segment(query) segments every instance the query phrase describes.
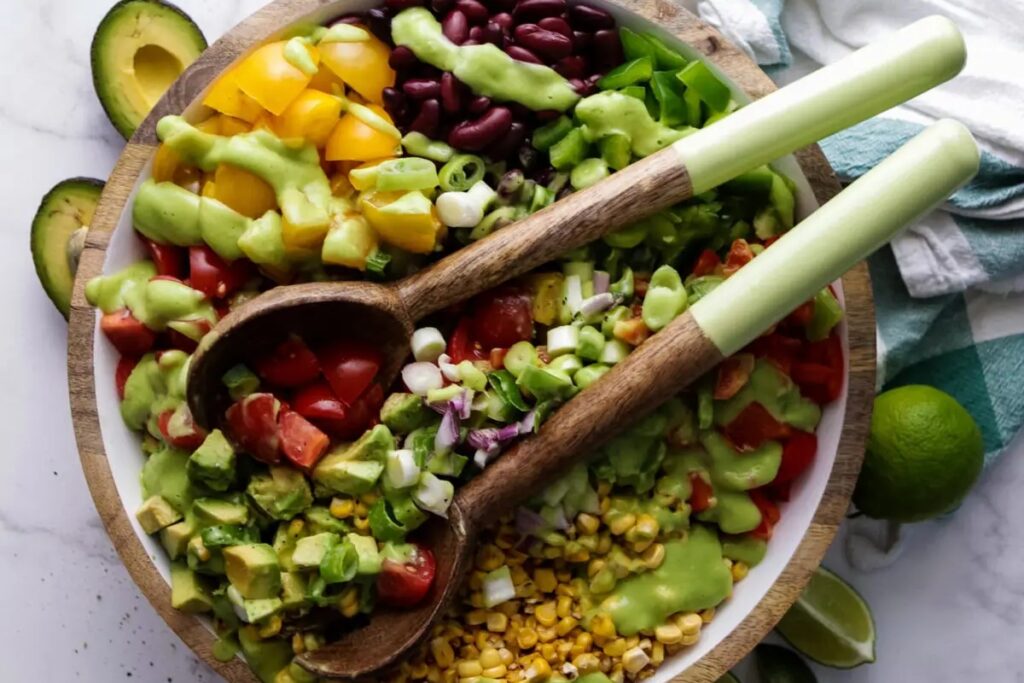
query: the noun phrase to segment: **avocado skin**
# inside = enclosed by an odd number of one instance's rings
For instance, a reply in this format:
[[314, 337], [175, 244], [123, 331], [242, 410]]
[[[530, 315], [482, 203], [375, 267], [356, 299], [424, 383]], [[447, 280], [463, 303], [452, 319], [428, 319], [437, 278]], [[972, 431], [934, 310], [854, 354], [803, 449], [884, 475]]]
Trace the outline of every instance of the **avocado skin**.
[[[31, 224], [30, 245], [34, 266], [44, 291], [65, 318], [69, 318], [71, 291], [75, 274], [64, 270], [59, 275], [69, 274], [67, 280], [59, 281], [46, 262], [47, 255], [58, 259], [56, 269], [67, 262], [66, 251], [67, 241], [73, 231], [57, 234], [60, 227], [55, 221], [64, 214], [56, 213], [61, 201], [76, 201], [88, 204], [94, 211], [105, 184], [102, 180], [86, 177], [75, 177], [59, 182], [43, 197]], [[59, 253], [51, 255], [54, 250]]]
[[102, 54], [111, 39], [107, 33], [115, 28], [122, 20], [131, 19], [131, 10], [135, 8], [153, 10], [155, 16], [165, 20], [168, 26], [174, 25], [183, 33], [190, 33], [199, 54], [208, 47], [208, 43], [200, 28], [184, 11], [172, 3], [161, 0], [122, 0], [111, 8], [100, 23], [93, 38], [90, 49], [91, 68], [94, 88], [101, 105], [111, 123], [126, 140], [130, 139], [136, 129], [148, 113], [144, 111], [140, 117], [137, 113], [122, 111], [117, 105], [111, 93], [117, 90], [119, 86], [115, 78], [103, 72]]

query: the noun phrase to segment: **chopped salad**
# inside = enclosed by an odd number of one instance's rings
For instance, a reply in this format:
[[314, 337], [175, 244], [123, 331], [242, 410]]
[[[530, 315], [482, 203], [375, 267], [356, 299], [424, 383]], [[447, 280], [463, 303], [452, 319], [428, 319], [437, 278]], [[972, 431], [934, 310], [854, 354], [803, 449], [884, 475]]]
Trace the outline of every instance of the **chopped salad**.
[[[423, 601], [433, 584], [435, 559], [416, 531], [432, 515], [445, 515], [456, 490], [656, 332], [765, 249], [794, 223], [794, 184], [767, 166], [647, 218], [424, 322], [413, 334], [409, 360], [393, 387], [382, 385], [380, 350], [347, 334], [342, 320], [333, 339], [306, 340], [285, 331], [270, 353], [240, 359], [222, 378], [234, 402], [212, 432], [193, 422], [184, 398], [190, 354], [223, 315], [274, 285], [325, 279], [395, 280], [495, 230], [514, 230], [516, 221], [727, 115], [737, 107], [729, 89], [705, 63], [684, 56], [654, 34], [630, 30], [599, 7], [556, 0], [435, 0], [430, 4], [397, 0], [261, 46], [219, 77], [203, 98], [210, 114], [195, 122], [168, 116], [157, 126], [161, 144], [132, 205], [133, 225], [150, 258], [87, 283], [86, 297], [102, 311], [101, 330], [121, 355], [115, 378], [125, 424], [141, 433], [143, 504], [136, 514], [141, 529], [158, 537], [171, 562], [172, 603], [183, 611], [213, 615], [223, 659], [242, 652], [263, 682], [300, 683], [317, 680], [293, 659], [358, 624], [382, 604], [399, 610]], [[460, 681], [633, 680], [648, 676], [669, 656], [697, 643], [703, 626], [763, 555], [793, 485], [815, 457], [821, 408], [842, 393], [843, 357], [836, 328], [843, 311], [826, 288], [761, 337], [485, 532], [463, 595], [421, 647], [394, 672], [394, 680]]]

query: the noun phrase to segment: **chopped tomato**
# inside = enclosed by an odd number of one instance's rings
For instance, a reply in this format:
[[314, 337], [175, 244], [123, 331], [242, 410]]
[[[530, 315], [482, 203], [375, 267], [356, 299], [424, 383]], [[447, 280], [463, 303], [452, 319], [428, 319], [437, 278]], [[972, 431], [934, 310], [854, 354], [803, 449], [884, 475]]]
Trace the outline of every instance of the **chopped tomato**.
[[140, 356], [152, 348], [156, 340], [156, 334], [133, 316], [129, 310], [126, 308], [101, 316], [101, 330], [120, 353], [129, 356]]
[[141, 238], [155, 266], [157, 274], [171, 276], [177, 279], [183, 278], [185, 274], [185, 257], [184, 250], [180, 247], [168, 244], [159, 244], [146, 238]]
[[364, 341], [352, 339], [345, 339], [328, 345], [319, 349], [316, 354], [323, 374], [337, 398], [346, 406], [352, 406], [367, 390], [378, 373], [383, 359], [379, 349]]
[[319, 379], [295, 391], [292, 402], [294, 411], [306, 418], [314, 421], [327, 420], [345, 420], [347, 412], [345, 407], [335, 395], [326, 381]]
[[127, 356], [121, 356], [116, 367], [115, 374], [115, 383], [119, 399], [124, 399], [125, 386], [128, 378], [138, 362], [138, 358]]
[[279, 423], [281, 447], [285, 457], [298, 467], [307, 471], [313, 468], [324, 454], [329, 446], [330, 441], [328, 436], [298, 413], [290, 410], [282, 410]]
[[723, 274], [727, 277], [733, 274], [753, 259], [754, 255], [749, 243], [743, 239], [737, 239], [732, 244], [723, 265]]
[[490, 350], [489, 359], [490, 366], [496, 370], [504, 368], [504, 360], [507, 353], [508, 349], [504, 348], [495, 348]]
[[650, 336], [651, 331], [640, 317], [636, 317], [625, 320], [620, 320], [615, 323], [613, 330], [613, 336], [633, 346], [638, 346]]
[[713, 490], [710, 484], [697, 472], [692, 472], [689, 476], [692, 489], [691, 496], [689, 502], [693, 512], [698, 513], [702, 512], [708, 509], [712, 506], [713, 494]]
[[268, 354], [257, 359], [253, 366], [258, 374], [271, 386], [287, 388], [297, 387], [315, 380], [320, 375], [320, 365], [316, 356], [299, 337], [292, 335], [276, 347]]
[[649, 286], [650, 278], [645, 276], [635, 276], [634, 281], [634, 292], [637, 298], [641, 298], [645, 297]]
[[835, 400], [841, 395], [844, 379], [844, 364], [841, 343], [837, 333], [833, 333], [823, 341], [807, 343], [805, 353], [807, 360], [793, 363], [791, 373], [793, 379], [800, 388], [802, 395], [820, 404], [825, 404]]
[[783, 439], [789, 436], [791, 431], [789, 426], [779, 422], [758, 402], [751, 402], [728, 424], [724, 426], [723, 432], [727, 439], [739, 450], [746, 451], [756, 449], [766, 441]]
[[449, 339], [446, 351], [452, 363], [457, 364], [465, 360], [483, 360], [486, 356], [480, 345], [471, 339], [471, 329], [472, 323], [469, 317], [463, 316], [457, 324]]
[[719, 265], [721, 265], [721, 261], [718, 255], [715, 251], [709, 249], [705, 249], [698, 258], [693, 270], [693, 275], [699, 277], [712, 274]]
[[412, 557], [404, 564], [390, 559], [383, 562], [377, 581], [378, 598], [385, 604], [397, 607], [411, 607], [419, 603], [425, 598], [433, 583], [436, 571], [436, 564], [433, 553], [424, 546], [416, 544]]
[[517, 342], [531, 340], [533, 332], [532, 298], [526, 291], [512, 287], [502, 287], [477, 296], [473, 304], [471, 317], [472, 323], [472, 336], [486, 350], [498, 347], [509, 347]]
[[778, 505], [762, 491], [758, 489], [747, 491], [752, 501], [757, 507], [761, 514], [761, 523], [749, 535], [766, 541], [770, 540], [773, 534], [773, 529], [780, 519], [781, 515]]
[[158, 427], [166, 443], [173, 447], [188, 450], [193, 450], [199, 447], [205, 439], [206, 435], [205, 431], [195, 423], [187, 406], [182, 405], [177, 410], [166, 410], [158, 416]]
[[239, 259], [229, 264], [206, 245], [189, 247], [190, 283], [193, 288], [203, 292], [209, 299], [221, 299], [231, 294], [243, 286], [255, 273], [252, 263], [246, 259]]
[[343, 439], [353, 439], [359, 436], [375, 423], [384, 400], [384, 394], [382, 386], [375, 383], [357, 400], [347, 409], [345, 421], [335, 425], [334, 436]]
[[817, 450], [817, 439], [815, 434], [794, 430], [791, 436], [784, 444], [781, 463], [773, 484], [788, 484], [800, 476], [810, 465], [814, 460]]
[[236, 443], [253, 457], [265, 463], [272, 464], [280, 461], [280, 430], [277, 417], [281, 407], [280, 402], [270, 393], [255, 393], [244, 397], [229, 408], [226, 415], [228, 431]]
[[813, 300], [802, 304], [789, 314], [786, 319], [787, 323], [802, 329], [806, 327], [810, 322], [814, 313], [814, 304]]
[[718, 367], [716, 384], [714, 390], [713, 397], [717, 400], [726, 400], [736, 395], [747, 383], [754, 368], [755, 361], [754, 356], [748, 353], [740, 353], [725, 359]]
[[789, 374], [794, 358], [801, 354], [802, 342], [798, 339], [777, 333], [772, 333], [763, 336], [754, 341], [748, 348], [757, 358], [765, 358], [785, 374]]

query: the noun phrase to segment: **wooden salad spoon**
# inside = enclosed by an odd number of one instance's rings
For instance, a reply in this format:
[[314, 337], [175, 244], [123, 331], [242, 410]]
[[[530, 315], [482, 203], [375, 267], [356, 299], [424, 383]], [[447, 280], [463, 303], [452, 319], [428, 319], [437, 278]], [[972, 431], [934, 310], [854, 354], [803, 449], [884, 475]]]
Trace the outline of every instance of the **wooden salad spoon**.
[[386, 387], [409, 355], [411, 334], [418, 320], [529, 271], [603, 235], [720, 185], [728, 180], [890, 108], [957, 75], [966, 60], [963, 39], [953, 22], [938, 16], [923, 19], [753, 103], [606, 178], [464, 248], [417, 273], [389, 286], [359, 281], [311, 283], [274, 288], [228, 314], [202, 341], [192, 359], [187, 384], [188, 403], [195, 421], [209, 428], [220, 422], [231, 400], [221, 378], [229, 367], [270, 351], [289, 332], [313, 343], [342, 335], [366, 339], [381, 348], [385, 359], [380, 373]]
[[425, 635], [454, 599], [473, 560], [477, 532], [533, 495], [622, 430], [686, 387], [726, 357], [738, 351], [826, 285], [888, 241], [899, 230], [941, 202], [977, 172], [980, 152], [964, 125], [948, 120], [932, 125], [789, 232], [635, 350], [597, 382], [557, 409], [539, 431], [517, 442], [458, 491], [445, 518], [433, 517], [423, 528], [419, 540], [433, 549], [436, 560], [435, 584], [422, 604], [408, 610], [377, 609], [368, 625], [298, 659], [302, 667], [327, 678], [352, 678], [370, 674], [396, 662]]

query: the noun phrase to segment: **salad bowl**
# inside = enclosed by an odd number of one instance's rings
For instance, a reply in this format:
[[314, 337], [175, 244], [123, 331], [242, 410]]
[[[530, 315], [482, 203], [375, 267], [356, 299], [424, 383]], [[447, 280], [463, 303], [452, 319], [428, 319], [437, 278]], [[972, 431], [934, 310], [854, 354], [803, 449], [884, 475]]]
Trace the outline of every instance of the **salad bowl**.
[[[142, 249], [132, 234], [131, 202], [150, 169], [157, 144], [156, 123], [166, 114], [182, 114], [186, 119], [202, 114], [201, 97], [221, 72], [250, 50], [301, 22], [320, 23], [337, 16], [373, 7], [371, 2], [303, 0], [276, 0], [240, 24], [217, 43], [182, 75], [130, 140], [108, 182], [89, 233], [76, 278], [68, 340], [69, 388], [80, 458], [98, 512], [129, 573], [163, 619], [212, 668], [229, 681], [256, 681], [249, 667], [239, 657], [220, 662], [212, 653], [216, 638], [208, 622], [172, 609], [169, 588], [170, 565], [157, 540], [144, 532], [133, 514], [143, 501], [138, 478], [142, 462], [137, 436], [122, 423], [113, 376], [119, 358], [101, 334], [95, 310], [85, 300], [85, 282], [98, 275], [111, 273], [140, 258]], [[708, 626], [697, 644], [665, 659], [652, 680], [714, 681], [758, 643], [796, 599], [826, 551], [849, 504], [861, 460], [870, 412], [875, 370], [874, 321], [870, 285], [864, 264], [858, 265], [833, 286], [846, 314], [838, 329], [847, 366], [841, 396], [825, 407], [818, 431], [818, 455], [808, 471], [796, 484], [764, 559], [736, 589]], [[669, 2], [636, 0], [591, 2], [609, 11], [621, 25], [653, 32], [684, 55], [701, 58], [715, 67], [738, 102], [748, 102], [775, 90], [769, 78], [739, 50], [687, 11]], [[803, 218], [838, 192], [839, 185], [821, 151], [814, 145], [773, 165], [796, 183], [797, 219]]]

